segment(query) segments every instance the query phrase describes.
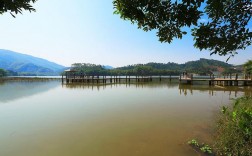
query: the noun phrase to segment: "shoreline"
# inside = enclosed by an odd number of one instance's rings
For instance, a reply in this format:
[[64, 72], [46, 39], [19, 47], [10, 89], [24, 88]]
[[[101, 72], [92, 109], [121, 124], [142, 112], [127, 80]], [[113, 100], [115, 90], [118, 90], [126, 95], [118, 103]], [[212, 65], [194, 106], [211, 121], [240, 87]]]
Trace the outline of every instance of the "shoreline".
[[60, 77], [56, 78], [58, 77], [2, 77], [1, 79], [0, 77], [0, 82], [11, 81], [44, 81], [57, 80], [61, 80], [61, 79]]

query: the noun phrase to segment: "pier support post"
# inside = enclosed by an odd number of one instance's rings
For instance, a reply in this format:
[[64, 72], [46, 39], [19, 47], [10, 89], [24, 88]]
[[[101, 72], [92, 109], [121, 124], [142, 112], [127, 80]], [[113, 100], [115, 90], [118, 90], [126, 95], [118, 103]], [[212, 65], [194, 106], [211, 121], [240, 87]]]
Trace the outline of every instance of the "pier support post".
[[244, 84], [242, 85], [247, 86], [247, 81], [244, 81]]
[[232, 81], [230, 79], [229, 84], [229, 86], [232, 86]]
[[228, 86], [228, 81], [224, 81], [224, 86]]
[[238, 86], [238, 81], [236, 81], [238, 80], [234, 81], [234, 86]]

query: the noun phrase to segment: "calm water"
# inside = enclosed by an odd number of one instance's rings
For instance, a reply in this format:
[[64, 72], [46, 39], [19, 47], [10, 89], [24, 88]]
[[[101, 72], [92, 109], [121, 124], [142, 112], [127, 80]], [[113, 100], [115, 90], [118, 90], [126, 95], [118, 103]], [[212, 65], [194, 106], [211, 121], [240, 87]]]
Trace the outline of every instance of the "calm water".
[[197, 138], [203, 142], [211, 143], [211, 129], [215, 116], [218, 112], [220, 106], [230, 103], [230, 99], [244, 95], [251, 95], [251, 89], [242, 87], [228, 88], [201, 86], [180, 86], [179, 84], [159, 83], [153, 83], [142, 85], [128, 85], [124, 84], [118, 85], [98, 86], [72, 85], [68, 86], [64, 85], [57, 81], [49, 82], [12, 82], [0, 84], [0, 155], [3, 156], [172, 156], [190, 156], [197, 155], [186, 143], [189, 139]]

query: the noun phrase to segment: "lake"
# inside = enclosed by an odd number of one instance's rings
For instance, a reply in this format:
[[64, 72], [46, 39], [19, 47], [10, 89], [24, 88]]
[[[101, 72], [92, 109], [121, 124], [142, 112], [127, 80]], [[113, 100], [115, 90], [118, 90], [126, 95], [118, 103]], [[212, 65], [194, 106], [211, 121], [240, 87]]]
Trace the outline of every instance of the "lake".
[[193, 156], [198, 154], [187, 145], [187, 141], [196, 138], [202, 142], [208, 143], [212, 142], [211, 135], [213, 131], [214, 121], [219, 112], [221, 106], [231, 103], [231, 99], [245, 95], [251, 95], [252, 89], [249, 87], [210, 87], [206, 85], [200, 85], [188, 86], [165, 82], [160, 83], [104, 85], [97, 86], [87, 85], [62, 85], [60, 81], [50, 81], [46, 82], [10, 82], [0, 83], [0, 155], [3, 156], [167, 156], [171, 155], [176, 156]]

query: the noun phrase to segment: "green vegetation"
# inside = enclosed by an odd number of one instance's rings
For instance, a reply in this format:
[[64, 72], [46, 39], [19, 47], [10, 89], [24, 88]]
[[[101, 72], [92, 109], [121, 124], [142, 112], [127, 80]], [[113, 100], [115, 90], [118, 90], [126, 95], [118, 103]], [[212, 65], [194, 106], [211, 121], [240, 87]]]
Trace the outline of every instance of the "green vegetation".
[[171, 62], [165, 63], [153, 63], [130, 65], [122, 67], [111, 69], [106, 69], [102, 66], [100, 65], [89, 64], [85, 63], [76, 63], [72, 65], [72, 69], [76, 70], [80, 75], [80, 73], [88, 75], [137, 75], [141, 76], [154, 75], [180, 75], [182, 72], [186, 71], [190, 73], [193, 73], [202, 75], [206, 75], [216, 71], [232, 68], [233, 68], [233, 66], [227, 63], [221, 62], [222, 61], [203, 59], [201, 59], [197, 61], [191, 61], [184, 64], [179, 64]]
[[214, 149], [218, 155], [239, 156], [251, 156], [252, 154], [252, 97], [243, 97], [234, 101], [232, 107], [223, 107], [222, 110], [222, 114], [217, 124], [215, 139]]
[[7, 72], [3, 69], [0, 68], [0, 77], [3, 77], [7, 75]]
[[212, 148], [208, 146], [210, 145], [207, 145], [203, 144], [201, 148], [199, 149], [204, 153], [212, 154], [213, 152], [212, 153]]
[[244, 68], [244, 72], [247, 74], [252, 73], [252, 60], [247, 61], [243, 66]]
[[214, 154], [213, 153], [212, 148], [208, 145], [203, 143], [201, 144], [200, 145], [196, 139], [192, 139], [191, 141], [188, 141], [188, 144], [192, 146], [196, 151], [200, 152], [210, 155]]
[[252, 10], [251, 0], [220, 0], [222, 1], [214, 0], [144, 0], [113, 0], [114, 10], [115, 8], [115, 14], [119, 14], [122, 19], [131, 21], [133, 24], [137, 24], [138, 28], [146, 31], [150, 31], [154, 30], [157, 31], [157, 36], [159, 37], [159, 41], [171, 43], [174, 37], [181, 39], [185, 35], [191, 31], [195, 41], [194, 45], [196, 48], [209, 50], [213, 54], [226, 55], [235, 56], [237, 50], [242, 50], [251, 45], [252, 33], [248, 26], [251, 20], [251, 8]]
[[100, 65], [98, 65], [87, 63], [75, 63], [73, 64], [72, 65], [72, 69], [77, 71], [78, 74], [91, 75], [107, 75], [107, 70]]
[[30, 3], [34, 3], [38, 0], [0, 0], [0, 14], [4, 14], [2, 13], [8, 12], [14, 17], [16, 16], [13, 14], [18, 14], [18, 13], [22, 14], [22, 11], [25, 10], [26, 10], [31, 12], [36, 10], [30, 5]]
[[188, 144], [196, 147], [199, 147], [199, 144], [197, 140], [195, 139], [190, 140], [192, 141], [188, 141]]
[[230, 107], [223, 106], [221, 110], [221, 114], [217, 121], [214, 137], [214, 141], [213, 150], [209, 145], [203, 144], [199, 144], [196, 139], [193, 139], [187, 143], [197, 151], [213, 155], [214, 152], [216, 155], [239, 156], [251, 156], [252, 154], [252, 101], [252, 97], [242, 97], [237, 99], [236, 99]]

